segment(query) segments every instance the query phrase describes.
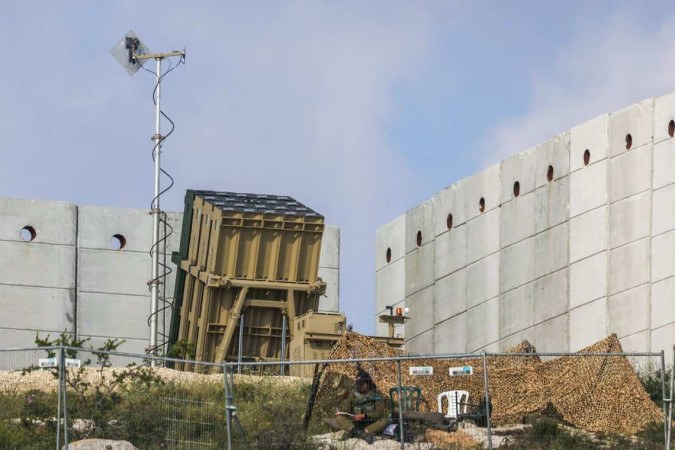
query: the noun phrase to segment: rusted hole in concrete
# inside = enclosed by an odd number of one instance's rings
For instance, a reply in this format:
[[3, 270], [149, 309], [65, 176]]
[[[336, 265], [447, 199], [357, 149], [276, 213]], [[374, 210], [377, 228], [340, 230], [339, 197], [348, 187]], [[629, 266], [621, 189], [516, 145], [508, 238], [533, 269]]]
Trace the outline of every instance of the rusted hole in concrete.
[[110, 242], [110, 247], [115, 250], [119, 250], [123, 249], [126, 245], [126, 239], [123, 235], [119, 234], [116, 234], [111, 237]]
[[587, 149], [586, 149], [583, 156], [584, 165], [586, 166], [589, 164], [590, 160], [590, 151]]
[[453, 217], [451, 213], [447, 216], [446, 220], [446, 224], [448, 229], [451, 229], [453, 224]]
[[416, 243], [418, 247], [421, 246], [422, 242], [422, 235], [421, 231], [418, 231], [416, 237]]
[[625, 140], [626, 145], [626, 149], [629, 150], [632, 146], [632, 138], [631, 134], [627, 134]]
[[484, 212], [485, 208], [485, 200], [482, 196], [479, 201], [479, 210], [481, 213]]
[[515, 182], [513, 186], [513, 193], [514, 197], [518, 197], [520, 194], [520, 186], [519, 181], [515, 181]]
[[673, 120], [672, 119], [669, 123], [668, 128], [668, 133], [670, 137], [673, 137], [675, 133], [675, 121]]
[[547, 178], [548, 182], [551, 182], [553, 180], [554, 174], [554, 169], [552, 165], [549, 165], [547, 169]]
[[29, 242], [34, 240], [36, 238], [37, 234], [35, 228], [31, 226], [24, 226], [21, 230], [20, 232], [21, 238], [25, 241]]
[[386, 253], [386, 261], [388, 264], [391, 260], [392, 252], [391, 253], [391, 248], [387, 248]]

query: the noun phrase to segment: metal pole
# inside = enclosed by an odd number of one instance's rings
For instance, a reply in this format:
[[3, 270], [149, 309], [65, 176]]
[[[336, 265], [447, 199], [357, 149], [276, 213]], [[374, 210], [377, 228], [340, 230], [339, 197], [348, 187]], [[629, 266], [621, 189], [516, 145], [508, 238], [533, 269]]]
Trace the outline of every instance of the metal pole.
[[397, 361], [397, 374], [398, 378], [397, 381], [398, 395], [399, 417], [399, 433], [401, 448], [403, 450], [404, 448], [404, 430], [403, 415], [402, 392], [402, 381], [401, 362], [399, 358]]
[[670, 449], [671, 440], [672, 434], [672, 420], [673, 398], [673, 392], [675, 385], [675, 344], [673, 347], [673, 363], [671, 367], [670, 389], [669, 396], [668, 426], [667, 440], [666, 444], [666, 448]]
[[67, 403], [65, 371], [65, 352], [63, 347], [61, 343], [60, 354], [59, 368], [60, 374], [60, 380], [62, 384], [62, 388], [63, 402], [62, 400], [63, 408], [64, 430], [64, 443], [66, 450], [68, 447], [68, 440], [67, 407]]
[[287, 318], [285, 314], [282, 317], [282, 331], [281, 350], [281, 354], [280, 361], [282, 362], [281, 369], [281, 375], [285, 375], [285, 366], [283, 362], [285, 358], [286, 344], [287, 322]]
[[238, 354], [238, 374], [241, 374], [242, 366], [243, 341], [244, 327], [244, 315], [243, 313], [240, 317], [239, 331]]
[[490, 417], [491, 413], [489, 391], [489, 384], [487, 364], [487, 355], [485, 350], [482, 355], [483, 361], [483, 370], [484, 382], [485, 396], [484, 396], [486, 411], [487, 422], [488, 436], [488, 449], [491, 450], [493, 449], [492, 443], [491, 428], [491, 424]]
[[[153, 215], [153, 238], [151, 296], [150, 339], [150, 350], [154, 355], [157, 345], [157, 322], [158, 300], [159, 250], [158, 241], [159, 237], [160, 189], [160, 167], [161, 145], [160, 123], [161, 111], [160, 107], [161, 85], [161, 57], [156, 58], [156, 69], [157, 83], [156, 90], [155, 129], [156, 133], [153, 137], [154, 145], [154, 195], [151, 214]], [[152, 368], [156, 366], [156, 362], [152, 359], [151, 364]]]
[[229, 389], [228, 378], [228, 370], [227, 366], [223, 363], [224, 386], [226, 405], [226, 416], [227, 438], [227, 446], [228, 450], [232, 450], [232, 441], [231, 437], [232, 433], [231, 418], [232, 410], [231, 406], [232, 402], [232, 396]]
[[[668, 418], [668, 408], [667, 406], [668, 400], [666, 397], [665, 367], [665, 351], [661, 349], [661, 356], [660, 354], [661, 364], [661, 369], [660, 374], [662, 389], [662, 396], [663, 400], [662, 403], [664, 415], [664, 441], [667, 441], [668, 431], [669, 427], [667, 422]], [[664, 448], [668, 450], [668, 446]], [[666, 444], [666, 442], [663, 443]]]
[[[61, 436], [61, 410], [62, 406], [61, 404], [62, 396], [61, 398], [62, 392], [62, 386], [61, 381], [62, 375], [60, 365], [59, 366], [59, 379], [57, 391], [57, 435], [56, 450], [60, 450]], [[60, 351], [59, 357], [62, 356]]]

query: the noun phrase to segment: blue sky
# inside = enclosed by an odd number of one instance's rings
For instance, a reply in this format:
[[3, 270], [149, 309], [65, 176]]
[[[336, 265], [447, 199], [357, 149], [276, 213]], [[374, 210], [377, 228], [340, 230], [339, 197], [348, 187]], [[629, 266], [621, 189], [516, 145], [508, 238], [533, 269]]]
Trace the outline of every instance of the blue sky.
[[328, 223], [342, 227], [341, 308], [358, 331], [373, 333], [375, 229], [451, 184], [518, 151], [525, 150], [581, 122], [639, 100], [675, 90], [675, 14], [669, 2], [572, 1], [568, 2], [515, 1], [369, 2], [87, 2], [1, 2], [0, 32], [5, 58], [0, 70], [0, 196], [65, 201], [86, 205], [148, 208], [152, 195], [151, 136], [154, 132], [151, 76], [143, 71], [130, 78], [107, 52], [126, 31], [133, 29], [154, 52], [187, 48], [187, 63], [165, 79], [163, 107], [176, 123], [176, 131], [164, 146], [163, 165], [177, 181], [162, 207], [181, 211], [184, 189], [195, 188], [290, 195], [325, 215]]

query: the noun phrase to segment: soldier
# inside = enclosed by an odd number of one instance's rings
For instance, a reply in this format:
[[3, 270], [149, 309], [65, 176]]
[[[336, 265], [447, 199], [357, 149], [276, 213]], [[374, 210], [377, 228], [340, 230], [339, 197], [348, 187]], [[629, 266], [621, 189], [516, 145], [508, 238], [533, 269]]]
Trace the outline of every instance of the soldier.
[[355, 382], [355, 390], [351, 392], [349, 396], [342, 404], [336, 415], [338, 423], [342, 429], [348, 432], [348, 437], [357, 437], [363, 439], [371, 445], [374, 435], [380, 433], [386, 426], [388, 422], [384, 401], [381, 395], [371, 377], [367, 372], [359, 367]]

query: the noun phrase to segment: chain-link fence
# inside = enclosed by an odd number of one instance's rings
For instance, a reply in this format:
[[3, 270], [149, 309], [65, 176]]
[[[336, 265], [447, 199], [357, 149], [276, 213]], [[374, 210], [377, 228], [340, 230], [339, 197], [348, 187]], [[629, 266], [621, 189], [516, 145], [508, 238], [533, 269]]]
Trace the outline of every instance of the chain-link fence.
[[609, 344], [592, 352], [568, 354], [533, 354], [522, 348], [520, 352], [427, 356], [404, 356], [394, 350], [382, 357], [341, 358], [318, 361], [283, 362], [203, 363], [188, 360], [191, 373], [170, 369], [178, 360], [62, 346], [0, 351], [0, 449], [58, 449], [84, 439], [98, 439], [103, 450], [113, 441], [126, 441], [138, 449], [355, 449], [359, 448], [458, 449], [499, 448], [508, 449], [585, 448], [666, 449], [670, 424], [669, 388], [672, 382], [663, 353], [616, 353]]

